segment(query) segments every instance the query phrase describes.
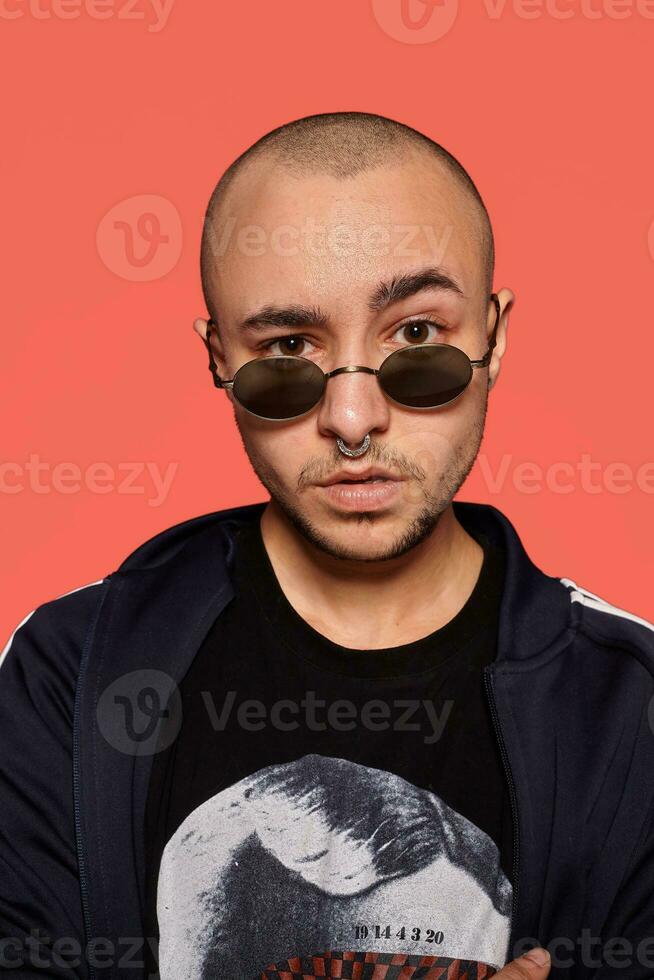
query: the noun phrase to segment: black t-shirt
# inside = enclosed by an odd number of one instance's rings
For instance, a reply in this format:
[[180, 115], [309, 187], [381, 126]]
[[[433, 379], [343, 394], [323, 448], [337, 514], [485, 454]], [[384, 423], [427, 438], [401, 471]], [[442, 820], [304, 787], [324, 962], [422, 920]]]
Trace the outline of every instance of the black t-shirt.
[[356, 650], [337, 645], [309, 625], [292, 607], [279, 585], [256, 519], [238, 531], [232, 571], [235, 596], [217, 618], [180, 685], [183, 721], [175, 741], [154, 756], [145, 820], [148, 935], [158, 938], [161, 980], [195, 977], [247, 980], [264, 977], [460, 977], [488, 977], [506, 962], [510, 929], [512, 829], [509, 795], [483, 687], [483, 666], [495, 660], [504, 553], [478, 533], [485, 558], [473, 593], [452, 621], [418, 641], [386, 649]]

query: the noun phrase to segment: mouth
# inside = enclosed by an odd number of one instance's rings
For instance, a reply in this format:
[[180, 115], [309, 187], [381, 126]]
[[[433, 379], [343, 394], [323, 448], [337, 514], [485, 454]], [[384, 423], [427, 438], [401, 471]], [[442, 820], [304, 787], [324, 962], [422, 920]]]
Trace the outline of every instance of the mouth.
[[317, 485], [325, 487], [337, 485], [365, 485], [382, 482], [399, 482], [400, 477], [392, 472], [376, 467], [369, 467], [358, 472], [350, 470], [342, 470], [321, 482]]
[[388, 507], [397, 500], [403, 479], [389, 472], [374, 468], [369, 468], [358, 473], [350, 471], [341, 471], [322, 483], [317, 485], [319, 490], [331, 505], [342, 511], [350, 512], [380, 510]]
[[[365, 479], [344, 479], [336, 482], [345, 485], [362, 485], [366, 484], [384, 482], [388, 482], [389, 478], [379, 477], [372, 477]], [[335, 485], [334, 483], [329, 485]]]

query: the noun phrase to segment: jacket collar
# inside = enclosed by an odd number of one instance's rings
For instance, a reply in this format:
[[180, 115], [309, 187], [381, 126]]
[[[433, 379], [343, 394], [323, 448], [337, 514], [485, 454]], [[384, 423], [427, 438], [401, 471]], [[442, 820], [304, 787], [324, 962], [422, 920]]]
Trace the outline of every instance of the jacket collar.
[[454, 514], [466, 530], [478, 528], [503, 549], [506, 557], [505, 579], [499, 614], [497, 665], [505, 661], [526, 660], [537, 655], [554, 643], [571, 624], [572, 619], [569, 592], [559, 579], [548, 575], [535, 565], [527, 553], [514, 526], [504, 514], [492, 505], [467, 502], [453, 501]]
[[[492, 505], [454, 500], [454, 514], [467, 531], [482, 531], [505, 552], [505, 580], [499, 619], [497, 664], [509, 660], [525, 660], [547, 648], [571, 624], [571, 607], [568, 591], [558, 578], [546, 574], [531, 561], [514, 526], [502, 512]], [[205, 594], [200, 580], [206, 574], [214, 584], [219, 581], [230, 597], [233, 593], [229, 571], [233, 556], [235, 531], [245, 521], [258, 520], [266, 507], [267, 501], [202, 515], [167, 529], [143, 544], [124, 560], [117, 571], [122, 574], [159, 568], [170, 588], [189, 589], [198, 602]], [[165, 613], [166, 605], [154, 601], [151, 615], [158, 617]], [[164, 595], [158, 592], [164, 604]]]

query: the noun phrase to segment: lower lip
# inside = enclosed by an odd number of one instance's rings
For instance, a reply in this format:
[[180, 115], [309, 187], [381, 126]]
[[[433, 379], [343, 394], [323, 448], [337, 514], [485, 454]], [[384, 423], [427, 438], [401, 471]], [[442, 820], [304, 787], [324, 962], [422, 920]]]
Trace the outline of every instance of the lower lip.
[[384, 481], [365, 483], [337, 483], [319, 488], [325, 492], [330, 501], [342, 509], [350, 511], [366, 511], [380, 509], [393, 502], [398, 497], [401, 481], [396, 480], [384, 480]]

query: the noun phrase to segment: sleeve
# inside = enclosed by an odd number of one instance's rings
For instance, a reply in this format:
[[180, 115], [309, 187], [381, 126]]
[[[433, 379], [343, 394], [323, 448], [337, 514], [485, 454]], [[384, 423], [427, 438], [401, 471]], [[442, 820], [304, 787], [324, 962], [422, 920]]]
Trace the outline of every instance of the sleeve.
[[11, 978], [86, 977], [84, 927], [78, 867], [73, 794], [73, 721], [77, 678], [85, 640], [103, 591], [101, 580], [39, 606], [21, 622], [10, 638], [0, 658], [0, 797], [3, 815], [0, 824], [0, 975]]
[[[631, 860], [617, 891], [598, 942], [588, 954], [589, 960], [602, 963], [582, 974], [593, 980], [653, 980], [654, 976], [654, 803], [648, 811], [640, 837], [635, 846]], [[654, 687], [646, 710], [641, 721], [641, 732], [638, 737], [651, 742], [654, 737], [650, 719], [654, 706]]]

